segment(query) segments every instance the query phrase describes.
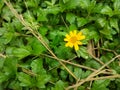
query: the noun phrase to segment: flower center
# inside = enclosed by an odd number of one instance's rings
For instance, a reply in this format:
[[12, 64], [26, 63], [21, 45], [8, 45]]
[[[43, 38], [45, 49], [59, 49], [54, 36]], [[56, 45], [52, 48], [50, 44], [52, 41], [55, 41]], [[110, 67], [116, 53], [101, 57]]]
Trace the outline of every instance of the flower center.
[[74, 36], [70, 38], [70, 42], [73, 43], [75, 43], [77, 41], [77, 37], [75, 36]]

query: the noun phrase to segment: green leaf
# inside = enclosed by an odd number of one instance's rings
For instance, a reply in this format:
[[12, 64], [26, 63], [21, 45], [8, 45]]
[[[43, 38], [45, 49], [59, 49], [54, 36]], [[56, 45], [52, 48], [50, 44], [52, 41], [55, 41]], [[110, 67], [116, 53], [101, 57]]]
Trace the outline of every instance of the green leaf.
[[17, 59], [12, 57], [7, 58], [9, 57], [5, 58], [4, 65], [4, 70], [8, 75], [9, 73], [9, 77], [11, 74], [11, 76], [15, 74], [16, 74], [17, 70]]
[[116, 10], [117, 12], [120, 8], [120, 1], [118, 0], [114, 0], [114, 4], [113, 4], [115, 12]]
[[42, 75], [38, 75], [36, 78], [37, 81], [36, 86], [39, 88], [45, 88], [45, 84], [49, 81], [51, 77], [49, 75], [45, 74], [40, 74]]
[[86, 66], [96, 69], [100, 68], [101, 66], [97, 61], [93, 60], [87, 60], [85, 63]]
[[43, 36], [45, 36], [47, 34], [48, 28], [44, 26], [41, 26], [39, 29], [40, 34]]
[[80, 5], [83, 9], [87, 9], [88, 8], [90, 4], [90, 0], [80, 0]]
[[[75, 56], [76, 55], [72, 53], [71, 50], [72, 49], [66, 48], [66, 47], [62, 45], [63, 46], [60, 46], [56, 48], [55, 47], [56, 51], [55, 53], [56, 53], [58, 57], [62, 58], [67, 59], [71, 58]], [[70, 53], [67, 53], [68, 52]]]
[[[5, 58], [4, 62], [3, 66], [4, 65], [4, 67], [2, 67], [0, 74], [0, 82], [4, 82], [9, 80], [11, 78], [15, 78], [15, 77], [17, 70], [17, 59], [12, 57], [7, 58], [9, 57]], [[5, 73], [2, 73], [3, 72]]]
[[54, 14], [55, 15], [59, 13], [60, 12], [60, 8], [57, 6], [53, 6], [51, 7], [50, 7], [46, 9], [45, 8], [45, 12], [47, 12], [47, 14]]
[[63, 81], [59, 80], [55, 85], [55, 88], [51, 89], [54, 90], [64, 90], [65, 83]]
[[32, 61], [31, 66], [32, 72], [38, 74], [42, 74], [46, 73], [46, 72], [43, 67], [43, 60], [41, 59], [36, 59]]
[[67, 80], [66, 79], [68, 75], [68, 74], [65, 70], [61, 70], [60, 72], [60, 76], [63, 80]]
[[93, 10], [96, 6], [96, 0], [92, 0], [90, 3], [90, 4], [87, 10], [88, 10], [88, 14], [89, 13], [93, 12]]
[[111, 8], [107, 5], [106, 6], [105, 5], [101, 11], [102, 14], [109, 15], [110, 17], [113, 16], [113, 12]]
[[69, 9], [73, 9], [77, 7], [80, 3], [80, 1], [78, 0], [70, 0], [65, 3], [64, 4], [63, 0], [60, 0], [60, 4], [61, 10], [63, 9], [64, 10]]
[[105, 18], [99, 18], [98, 17], [97, 22], [101, 27], [104, 27], [105, 26], [107, 22]]
[[74, 75], [79, 79], [81, 79], [82, 73], [83, 73], [81, 68], [74, 68]]
[[13, 33], [11, 32], [7, 32], [6, 34], [5, 32], [3, 36], [4, 44], [8, 44], [12, 39], [13, 37]]
[[26, 50], [28, 49], [22, 48], [14, 48], [12, 49], [13, 51], [12, 52], [14, 56], [19, 57], [21, 59], [31, 54], [30, 51]]
[[22, 90], [22, 86], [21, 88], [20, 84], [18, 80], [14, 80], [10, 82], [12, 83], [9, 84], [9, 88], [12, 89]]
[[119, 32], [118, 19], [116, 18], [112, 18], [111, 20], [110, 18], [110, 23], [111, 27], [115, 28], [118, 33], [119, 33]]
[[78, 27], [84, 26], [84, 25], [88, 23], [88, 20], [84, 18], [77, 18], [77, 23]]
[[75, 24], [71, 24], [69, 27], [69, 30], [77, 30], [77, 26]]
[[49, 1], [45, 1], [46, 4], [50, 6], [52, 6], [54, 5], [50, 2]]
[[5, 73], [0, 72], [0, 83], [2, 83], [8, 80], [8, 76], [6, 75], [5, 74]]
[[40, 21], [48, 21], [47, 16], [46, 18], [47, 14], [46, 10], [42, 9], [38, 9], [37, 12], [37, 19], [38, 23]]
[[63, 0], [64, 3], [66, 3], [70, 0]]
[[78, 90], [85, 90], [85, 86], [80, 86], [79, 85]]
[[42, 52], [46, 50], [44, 46], [35, 38], [33, 38], [29, 41], [32, 41], [31, 46], [33, 50], [32, 49], [32, 54], [37, 55], [41, 54]]
[[71, 13], [67, 13], [66, 18], [67, 21], [71, 24], [75, 23], [76, 16], [75, 15]]
[[5, 62], [4, 58], [0, 58], [0, 68], [1, 70], [4, 64], [4, 60]]
[[[5, 21], [10, 21], [14, 15], [12, 13], [9, 9], [9, 8], [6, 7], [8, 6], [4, 7], [2, 11], [3, 11], [1, 15], [3, 19], [7, 20]], [[1, 6], [1, 5], [0, 4], [0, 6]]]
[[20, 86], [27, 87], [27, 86], [31, 86], [32, 85], [31, 78], [30, 76], [22, 72], [20, 72], [20, 74], [19, 72], [17, 76], [18, 78], [19, 82], [20, 80]]
[[81, 78], [83, 79], [88, 77], [92, 72], [88, 70], [82, 73], [82, 77]]
[[114, 39], [112, 37], [111, 31], [107, 28], [105, 28], [99, 31], [101, 32], [99, 33], [103, 34], [103, 37], [109, 39], [110, 40]]
[[17, 31], [21, 31], [23, 29], [23, 25], [21, 23], [18, 19], [14, 19], [12, 23], [16, 29]]
[[111, 80], [106, 79], [108, 80], [97, 80], [94, 82], [91, 90], [110, 90], [106, 87], [109, 85], [110, 81]]
[[103, 8], [103, 4], [101, 3], [100, 3], [96, 4], [96, 5], [92, 11], [92, 12], [99, 13], [100, 13]]
[[49, 68], [54, 67], [56, 67], [60, 65], [58, 61], [54, 61], [53, 59], [49, 58], [45, 58], [47, 65], [48, 63]]
[[0, 3], [0, 13], [1, 11], [1, 10], [4, 5], [3, 1], [1, 0]]
[[52, 0], [52, 5], [54, 5], [57, 0]]
[[89, 54], [87, 52], [87, 48], [83, 46], [80, 46], [80, 49], [76, 51], [78, 57], [83, 57], [81, 58], [88, 59], [89, 58]]

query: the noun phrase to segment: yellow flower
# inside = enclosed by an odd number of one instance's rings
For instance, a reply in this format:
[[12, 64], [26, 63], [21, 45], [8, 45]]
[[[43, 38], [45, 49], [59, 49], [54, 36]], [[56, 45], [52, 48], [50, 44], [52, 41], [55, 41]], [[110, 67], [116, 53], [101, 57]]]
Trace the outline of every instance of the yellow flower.
[[77, 33], [77, 30], [73, 30], [75, 31], [70, 31], [70, 33], [65, 35], [67, 36], [64, 38], [64, 41], [68, 42], [64, 45], [67, 47], [71, 47], [72, 48], [73, 46], [76, 51], [80, 49], [79, 48], [78, 45], [82, 45], [82, 44], [81, 40], [85, 39], [85, 36], [81, 34], [83, 33], [81, 32]]

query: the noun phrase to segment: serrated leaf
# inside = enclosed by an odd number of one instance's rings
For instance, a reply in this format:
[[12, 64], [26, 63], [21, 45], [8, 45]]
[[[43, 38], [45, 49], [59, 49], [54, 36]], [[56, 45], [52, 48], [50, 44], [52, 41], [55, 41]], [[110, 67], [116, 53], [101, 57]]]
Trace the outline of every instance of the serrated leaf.
[[[74, 54], [69, 50], [71, 49], [64, 47], [66, 46], [60, 46], [56, 48], [56, 52], [54, 53], [56, 53], [58, 57], [62, 58], [67, 59], [74, 57]], [[67, 53], [68, 52], [70, 53]]]
[[80, 5], [83, 9], [87, 9], [88, 8], [90, 4], [90, 0], [80, 0]]
[[47, 14], [46, 10], [42, 9], [38, 9], [36, 13], [37, 13], [37, 19], [38, 23], [40, 21], [48, 21], [47, 16], [46, 18]]
[[64, 3], [66, 3], [70, 0], [63, 0]]
[[32, 52], [34, 55], [38, 55], [42, 53], [42, 52], [46, 50], [44, 46], [35, 38], [31, 39], [32, 43], [31, 44], [32, 50], [33, 48]]
[[52, 6], [46, 9], [43, 10], [48, 14], [54, 14], [55, 15], [59, 13], [60, 12], [60, 8], [57, 6]]
[[13, 48], [12, 54], [15, 56], [20, 58], [20, 59], [25, 57], [31, 54], [30, 51], [26, 50], [28, 49], [22, 48]]
[[84, 26], [84, 25], [88, 23], [88, 20], [84, 18], [77, 18], [77, 23], [78, 27]]
[[114, 4], [113, 4], [115, 12], [116, 10], [117, 12], [120, 8], [120, 0], [114, 0]]
[[112, 18], [111, 17], [110, 22], [111, 27], [115, 28], [118, 33], [119, 33], [119, 28], [118, 23], [118, 19]]
[[13, 33], [11, 32], [7, 32], [6, 34], [5, 32], [3, 36], [4, 44], [8, 44], [12, 39], [13, 37]]
[[58, 61], [54, 61], [54, 60], [49, 58], [45, 58], [47, 65], [48, 63], [49, 68], [59, 66], [59, 62]]
[[105, 18], [99, 18], [98, 17], [97, 22], [101, 27], [104, 27], [107, 22]]
[[66, 18], [67, 21], [71, 24], [75, 23], [76, 16], [75, 15], [71, 13], [67, 13]]
[[97, 41], [98, 43], [99, 37], [99, 35], [97, 31], [94, 27], [91, 27], [87, 28], [89, 29], [85, 28], [80, 31], [86, 36], [85, 40], [82, 41], [85, 42], [86, 45], [88, 41], [92, 39], [94, 39], [96, 43]]
[[103, 4], [102, 3], [98, 3], [94, 8], [92, 12], [99, 13], [100, 13], [100, 12], [103, 8]]
[[83, 73], [81, 68], [74, 68], [74, 75], [79, 79], [81, 79], [82, 73]]
[[112, 40], [112, 36], [111, 31], [107, 28], [103, 28], [105, 29], [100, 30], [100, 33], [104, 35], [104, 37], [110, 40]]
[[94, 82], [91, 90], [110, 90], [106, 87], [109, 85], [110, 81], [111, 80], [105, 79], [107, 80], [97, 80]]
[[96, 0], [92, 0], [90, 3], [89, 7], [88, 8], [88, 13], [91, 13], [96, 6]]
[[80, 49], [76, 51], [78, 57], [81, 57], [87, 59], [89, 58], [89, 54], [87, 52], [87, 48], [83, 46], [80, 46]]
[[42, 75], [38, 75], [36, 78], [37, 81], [36, 86], [39, 88], [45, 88], [45, 84], [49, 81], [51, 77], [49, 75], [45, 74], [40, 74]]
[[64, 87], [65, 85], [63, 81], [59, 80], [56, 84], [54, 89], [52, 90], [64, 90]]
[[7, 79], [8, 81], [8, 77], [9, 76], [5, 75], [5, 73], [0, 72], [0, 83], [2, 83], [6, 81]]
[[88, 70], [82, 73], [82, 77], [81, 78], [83, 79], [88, 77], [92, 72]]
[[1, 70], [4, 64], [4, 60], [5, 62], [4, 58], [0, 58], [0, 68]]
[[67, 80], [66, 79], [68, 75], [68, 74], [65, 70], [61, 70], [60, 75], [63, 80]]
[[3, 8], [4, 2], [2, 0], [0, 2], [0, 13], [1, 11], [2, 6]]
[[10, 21], [12, 19], [13, 15], [11, 11], [8, 9], [10, 8], [4, 7], [2, 11], [3, 11], [1, 15], [3, 19], [7, 20], [5, 21]]
[[27, 86], [31, 86], [32, 85], [31, 78], [30, 76], [22, 72], [20, 72], [20, 74], [19, 72], [17, 76], [18, 78], [19, 82], [20, 80], [20, 86], [26, 87]]
[[52, 5], [54, 5], [56, 1], [57, 0], [52, 0]]
[[71, 24], [69, 28], [69, 30], [77, 30], [77, 26], [75, 24]]
[[60, 1], [60, 6], [62, 11], [68, 9], [73, 9], [77, 7], [80, 3], [80, 1], [78, 0], [69, 0], [69, 1], [65, 3], [61, 0]]
[[99, 63], [94, 60], [89, 60], [88, 62], [87, 60], [85, 64], [90, 67], [96, 69], [100, 68], [101, 66]]
[[41, 59], [36, 59], [34, 60], [33, 60], [31, 64], [31, 68], [33, 73], [42, 74], [46, 73], [44, 69], [43, 68], [43, 60]]
[[12, 75], [16, 74], [17, 70], [17, 59], [16, 58], [8, 57], [10, 58], [6, 58], [4, 62], [4, 70], [7, 74], [8, 73], [9, 76]]
[[44, 2], [50, 6], [52, 6], [52, 3], [48, 1], [46, 1]]
[[106, 6], [105, 5], [101, 11], [102, 14], [109, 15], [110, 17], [113, 16], [113, 12], [111, 8], [107, 5]]

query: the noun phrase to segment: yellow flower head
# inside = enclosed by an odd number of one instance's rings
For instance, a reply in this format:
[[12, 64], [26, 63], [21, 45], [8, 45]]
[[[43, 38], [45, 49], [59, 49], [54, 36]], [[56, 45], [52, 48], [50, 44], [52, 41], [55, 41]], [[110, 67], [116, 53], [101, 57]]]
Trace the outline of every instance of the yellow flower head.
[[80, 49], [79, 48], [78, 45], [82, 45], [82, 44], [81, 40], [85, 39], [85, 36], [81, 34], [83, 33], [81, 32], [77, 33], [77, 30], [73, 30], [75, 31], [70, 31], [70, 33], [65, 35], [67, 36], [64, 38], [64, 41], [68, 42], [64, 45], [67, 47], [71, 47], [72, 48], [73, 46], [76, 51]]

